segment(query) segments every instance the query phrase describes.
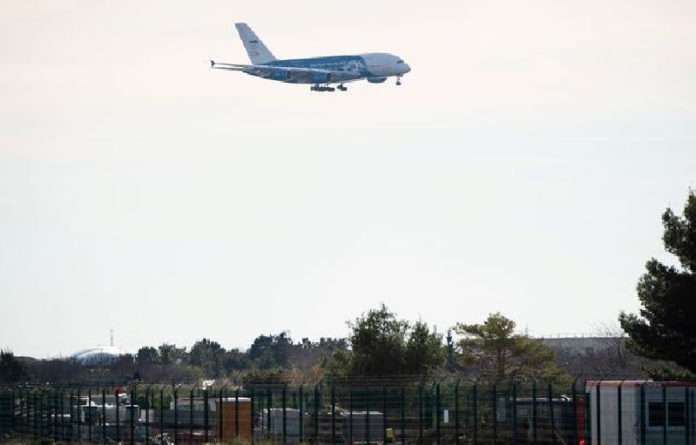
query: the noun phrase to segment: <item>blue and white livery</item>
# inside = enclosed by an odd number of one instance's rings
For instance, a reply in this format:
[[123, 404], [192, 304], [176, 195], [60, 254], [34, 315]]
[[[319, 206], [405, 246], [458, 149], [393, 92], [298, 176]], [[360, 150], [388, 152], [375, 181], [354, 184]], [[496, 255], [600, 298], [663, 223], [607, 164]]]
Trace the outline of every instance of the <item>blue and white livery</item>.
[[[400, 58], [394, 55], [386, 53], [371, 53], [355, 55], [345, 55], [298, 59], [278, 60], [246, 23], [236, 23], [235, 25], [252, 64], [220, 63], [210, 60], [211, 68], [239, 71], [253, 76], [290, 83], [311, 84], [311, 91], [333, 91], [337, 88], [342, 91], [348, 90], [343, 83], [365, 79], [372, 83], [382, 83], [389, 77], [396, 77], [396, 85], [400, 85], [402, 76], [410, 71], [410, 67]], [[329, 85], [338, 84], [336, 88]]]

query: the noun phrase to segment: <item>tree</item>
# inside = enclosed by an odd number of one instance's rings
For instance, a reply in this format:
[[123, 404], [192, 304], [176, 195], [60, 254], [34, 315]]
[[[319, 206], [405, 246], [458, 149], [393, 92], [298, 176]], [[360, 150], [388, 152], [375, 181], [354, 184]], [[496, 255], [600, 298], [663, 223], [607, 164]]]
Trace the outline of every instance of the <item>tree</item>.
[[696, 374], [696, 293], [696, 194], [691, 190], [684, 208], [683, 217], [676, 216], [669, 207], [662, 216], [664, 231], [662, 239], [666, 250], [677, 257], [680, 267], [666, 265], [653, 258], [646, 263], [646, 272], [640, 279], [637, 286], [637, 293], [642, 305], [638, 315], [622, 312], [618, 318], [623, 329], [631, 337], [627, 344], [629, 349], [639, 355], [654, 359], [672, 361]]
[[522, 380], [541, 379], [549, 382], [564, 381], [567, 377], [554, 362], [554, 352], [540, 341], [525, 335], [514, 333], [516, 323], [499, 313], [489, 315], [484, 324], [456, 324], [455, 331], [465, 337], [458, 342], [460, 350], [460, 359], [464, 366], [474, 367], [482, 378], [497, 382], [510, 380], [517, 381]]
[[189, 360], [192, 365], [200, 367], [206, 376], [219, 377], [225, 374], [224, 362], [226, 353], [225, 349], [217, 342], [204, 338], [193, 345], [189, 354]]
[[445, 359], [445, 350], [442, 344], [442, 336], [430, 332], [428, 326], [424, 323], [418, 320], [410, 331], [409, 337], [406, 343], [404, 355], [405, 366], [405, 370], [407, 374], [422, 375], [428, 373], [431, 369], [435, 369], [443, 364]]
[[249, 358], [255, 362], [262, 369], [269, 369], [277, 367], [287, 367], [290, 351], [292, 347], [292, 341], [287, 332], [282, 332], [278, 335], [260, 335], [255, 339], [248, 352]]
[[375, 376], [396, 375], [404, 373], [404, 353], [405, 349], [404, 340], [408, 327], [408, 323], [402, 320], [397, 320], [394, 313], [390, 312], [383, 304], [380, 309], [368, 311], [367, 315], [357, 319], [353, 324], [349, 324], [353, 331], [349, 339], [352, 349], [352, 356], [350, 362], [350, 374], [360, 376]]
[[352, 330], [349, 340], [351, 350], [339, 349], [335, 350], [331, 361], [325, 363], [330, 378], [371, 377], [406, 375], [422, 375], [442, 365], [444, 361], [444, 350], [441, 336], [430, 332], [424, 323], [418, 322], [411, 326], [406, 320], [400, 320], [383, 305], [378, 309], [371, 310], [348, 325]]
[[158, 347], [160, 362], [165, 365], [180, 364], [186, 357], [186, 348], [177, 348], [176, 345], [164, 343]]
[[16, 383], [30, 380], [29, 372], [27, 368], [24, 364], [17, 360], [13, 353], [9, 350], [0, 350], [0, 383]]
[[141, 347], [138, 351], [136, 355], [136, 363], [139, 365], [145, 365], [154, 364], [159, 362], [159, 354], [157, 349], [153, 347]]
[[235, 349], [228, 350], [226, 354], [225, 353], [224, 364], [225, 368], [228, 373], [233, 371], [249, 369], [251, 366], [251, 362], [248, 357], [246, 353], [239, 351], [239, 349], [233, 348]]

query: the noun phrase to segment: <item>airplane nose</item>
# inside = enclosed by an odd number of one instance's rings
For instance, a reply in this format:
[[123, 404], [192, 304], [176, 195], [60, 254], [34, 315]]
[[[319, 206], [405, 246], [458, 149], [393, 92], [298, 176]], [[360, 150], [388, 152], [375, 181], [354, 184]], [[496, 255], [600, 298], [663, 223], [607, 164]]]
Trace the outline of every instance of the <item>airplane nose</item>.
[[407, 73], [411, 71], [411, 69], [409, 65], [405, 63], [404, 64], [404, 73]]

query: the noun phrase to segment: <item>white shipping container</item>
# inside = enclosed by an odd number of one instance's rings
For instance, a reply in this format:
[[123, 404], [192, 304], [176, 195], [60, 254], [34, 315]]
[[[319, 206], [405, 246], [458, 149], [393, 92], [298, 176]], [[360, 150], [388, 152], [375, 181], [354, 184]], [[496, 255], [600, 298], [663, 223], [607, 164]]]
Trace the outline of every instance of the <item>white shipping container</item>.
[[587, 381], [585, 388], [589, 403], [589, 421], [592, 440], [585, 444], [622, 445], [641, 444], [639, 445], [692, 445], [695, 439], [696, 415], [695, 417], [696, 384], [685, 382], [621, 381]]

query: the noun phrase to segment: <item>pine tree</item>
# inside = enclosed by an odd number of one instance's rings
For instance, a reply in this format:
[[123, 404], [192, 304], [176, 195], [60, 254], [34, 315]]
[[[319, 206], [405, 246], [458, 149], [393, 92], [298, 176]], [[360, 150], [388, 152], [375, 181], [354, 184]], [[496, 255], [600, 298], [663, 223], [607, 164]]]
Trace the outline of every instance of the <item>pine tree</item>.
[[569, 383], [569, 377], [554, 363], [554, 351], [543, 344], [541, 340], [531, 338], [526, 335], [515, 333], [515, 322], [498, 313], [490, 314], [483, 324], [466, 324], [460, 323], [455, 326], [455, 331], [464, 337], [458, 342], [459, 349], [458, 360], [464, 367], [476, 370], [482, 379], [493, 382], [540, 380], [552, 383]]
[[672, 361], [696, 374], [696, 195], [692, 190], [689, 194], [682, 217], [675, 215], [669, 207], [662, 216], [664, 229], [663, 240], [666, 250], [676, 256], [680, 263], [680, 267], [665, 265], [653, 258], [646, 263], [647, 272], [642, 276], [637, 286], [637, 293], [642, 305], [638, 315], [621, 312], [619, 318], [622, 328], [630, 337], [627, 346], [635, 353], [649, 358]]

